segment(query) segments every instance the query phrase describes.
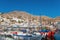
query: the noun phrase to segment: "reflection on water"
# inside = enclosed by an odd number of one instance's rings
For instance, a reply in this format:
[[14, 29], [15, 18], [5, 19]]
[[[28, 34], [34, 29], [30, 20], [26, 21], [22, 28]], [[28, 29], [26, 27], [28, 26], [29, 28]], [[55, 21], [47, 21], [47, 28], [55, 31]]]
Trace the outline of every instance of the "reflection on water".
[[41, 35], [33, 35], [30, 37], [25, 37], [27, 36], [24, 37], [18, 36], [18, 38], [14, 39], [11, 35], [5, 36], [7, 35], [0, 35], [0, 40], [40, 40], [41, 39]]
[[2, 35], [0, 35], [0, 40], [16, 40], [10, 36]]

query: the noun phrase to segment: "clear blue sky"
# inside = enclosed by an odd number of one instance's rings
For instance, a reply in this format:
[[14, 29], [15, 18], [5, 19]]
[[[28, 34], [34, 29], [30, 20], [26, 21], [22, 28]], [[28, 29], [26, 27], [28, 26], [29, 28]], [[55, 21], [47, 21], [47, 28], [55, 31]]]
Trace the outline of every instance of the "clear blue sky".
[[0, 0], [0, 12], [8, 12], [13, 10], [17, 10], [24, 11], [28, 12], [34, 15], [40, 15], [41, 12], [41, 15], [46, 15], [52, 17], [60, 16], [60, 0]]

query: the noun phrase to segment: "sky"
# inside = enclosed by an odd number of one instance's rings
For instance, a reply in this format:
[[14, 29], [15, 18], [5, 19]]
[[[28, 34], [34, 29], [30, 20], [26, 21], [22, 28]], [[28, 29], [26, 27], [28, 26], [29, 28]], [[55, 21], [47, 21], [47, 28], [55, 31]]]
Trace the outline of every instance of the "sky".
[[53, 17], [60, 16], [60, 0], [0, 0], [0, 12], [8, 12], [16, 10], [23, 11], [25, 11], [31, 14], [36, 15], [45, 15], [51, 17]]

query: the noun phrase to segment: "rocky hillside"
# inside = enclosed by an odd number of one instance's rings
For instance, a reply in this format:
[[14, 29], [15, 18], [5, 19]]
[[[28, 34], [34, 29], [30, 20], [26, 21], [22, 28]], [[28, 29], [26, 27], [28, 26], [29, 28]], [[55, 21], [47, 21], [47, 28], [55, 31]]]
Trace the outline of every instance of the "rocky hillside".
[[[1, 13], [2, 17], [10, 18], [15, 17], [25, 19], [34, 20], [35, 19], [39, 21], [40, 20], [40, 16], [35, 16], [23, 11], [11, 11], [13, 12], [4, 13], [6, 14], [2, 14]], [[60, 21], [60, 17], [52, 18], [45, 16], [41, 16], [41, 20], [46, 21]]]

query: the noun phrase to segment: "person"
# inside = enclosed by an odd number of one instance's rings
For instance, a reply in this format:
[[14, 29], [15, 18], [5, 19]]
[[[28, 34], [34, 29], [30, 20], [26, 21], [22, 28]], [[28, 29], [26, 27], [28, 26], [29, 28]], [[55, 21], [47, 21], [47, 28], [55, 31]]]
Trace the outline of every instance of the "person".
[[47, 33], [47, 37], [52, 40], [56, 39], [54, 37], [55, 32], [53, 31], [51, 31]]

